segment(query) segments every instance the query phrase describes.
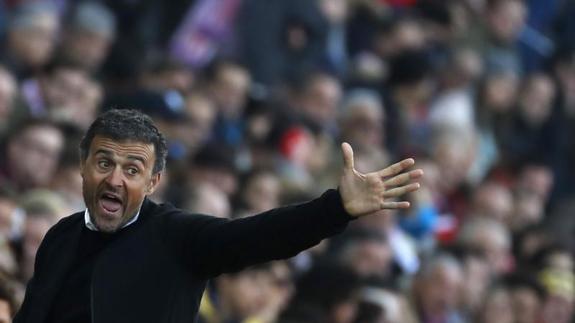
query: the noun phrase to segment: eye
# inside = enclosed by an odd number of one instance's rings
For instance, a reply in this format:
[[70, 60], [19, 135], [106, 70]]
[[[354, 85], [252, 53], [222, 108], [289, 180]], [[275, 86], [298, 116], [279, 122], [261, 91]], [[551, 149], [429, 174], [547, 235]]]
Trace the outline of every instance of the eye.
[[134, 167], [130, 167], [127, 169], [127, 173], [130, 175], [135, 175], [139, 173], [139, 169], [138, 169]]
[[106, 169], [110, 167], [110, 162], [108, 160], [102, 159], [103, 160], [99, 160], [97, 164], [99, 168], [104, 169]]

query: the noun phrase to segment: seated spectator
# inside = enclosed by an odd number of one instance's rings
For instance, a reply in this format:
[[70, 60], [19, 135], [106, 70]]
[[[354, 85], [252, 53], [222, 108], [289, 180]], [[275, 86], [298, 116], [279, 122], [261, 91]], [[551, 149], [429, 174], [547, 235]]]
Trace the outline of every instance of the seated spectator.
[[60, 23], [58, 19], [58, 14], [57, 9], [52, 2], [40, 1], [34, 1], [30, 2], [22, 2], [11, 11], [8, 21], [6, 35], [5, 46], [0, 59], [15, 75], [18, 81], [29, 77], [40, 70], [50, 59], [55, 46]]
[[186, 171], [187, 183], [196, 185], [201, 182], [207, 182], [212, 184], [220, 189], [229, 197], [233, 196], [236, 192], [238, 188], [238, 181], [236, 171], [235, 157], [232, 150], [225, 147], [207, 144], [202, 147], [195, 156], [190, 156], [188, 165]]
[[200, 306], [199, 323], [247, 322], [270, 323], [275, 322], [279, 313], [286, 305], [291, 292], [289, 277], [289, 270], [285, 262], [279, 261], [252, 267], [238, 273], [221, 275], [212, 282], [212, 286], [208, 288]]
[[47, 231], [59, 220], [66, 215], [71, 213], [69, 207], [61, 196], [50, 191], [44, 190], [35, 190], [27, 192], [22, 198], [21, 204], [26, 216], [21, 243], [20, 268], [20, 278], [25, 283], [32, 277], [34, 270], [34, 262], [37, 251]]
[[384, 234], [375, 230], [359, 229], [349, 230], [340, 236], [334, 238], [330, 241], [330, 245], [326, 256], [333, 258], [340, 264], [352, 270], [360, 277], [383, 281], [391, 277], [392, 266], [393, 262], [393, 254], [390, 246]]
[[514, 206], [512, 192], [508, 187], [494, 180], [487, 180], [476, 187], [472, 199], [472, 204], [468, 216], [473, 216], [490, 218], [505, 224], [511, 221]]
[[402, 292], [391, 288], [387, 288], [375, 285], [369, 285], [362, 289], [360, 295], [360, 301], [356, 323], [378, 323], [382, 322], [389, 323], [414, 323], [418, 322], [414, 314], [410, 309], [406, 299]]
[[116, 30], [116, 23], [114, 14], [106, 6], [94, 1], [83, 1], [76, 5], [71, 12], [68, 18], [64, 23], [61, 43], [58, 52], [63, 59], [79, 66], [83, 69], [91, 74], [97, 72], [106, 57], [115, 38]]
[[514, 311], [512, 305], [510, 291], [508, 287], [503, 284], [499, 283], [488, 288], [485, 295], [482, 299], [482, 303], [477, 313], [473, 322], [478, 323], [490, 323], [494, 322], [503, 323], [516, 323]]
[[13, 113], [17, 92], [17, 85], [16, 81], [11, 73], [6, 69], [0, 65], [0, 135], [3, 135]]
[[538, 321], [542, 314], [541, 310], [543, 307], [544, 301], [546, 297], [544, 290], [535, 278], [525, 273], [517, 273], [505, 277], [505, 283], [509, 289], [512, 307], [516, 323], [534, 323]]
[[64, 143], [64, 139], [63, 134], [59, 126], [52, 122], [44, 119], [34, 119], [25, 121], [20, 125], [14, 127], [7, 137], [3, 149], [3, 155], [4, 157], [0, 166], [0, 182], [2, 186], [7, 185], [11, 185], [18, 192], [23, 192], [30, 189], [46, 187], [50, 182], [57, 168]]
[[473, 218], [464, 222], [458, 236], [458, 243], [465, 248], [479, 251], [487, 260], [489, 264], [491, 272], [495, 274], [500, 274], [507, 273], [513, 270], [513, 259], [511, 253], [511, 239], [510, 232], [504, 224], [488, 218]]
[[213, 139], [217, 142], [233, 147], [240, 147], [244, 142], [244, 126], [242, 117], [247, 104], [248, 96], [251, 85], [251, 78], [249, 73], [243, 66], [231, 61], [222, 60], [220, 61], [214, 61], [206, 71], [206, 79], [204, 83], [204, 88], [211, 101], [214, 102], [217, 112], [217, 116], [214, 130]]
[[426, 261], [422, 262], [422, 266], [414, 279], [412, 288], [414, 307], [421, 322], [463, 323], [460, 298], [462, 294], [464, 283], [462, 269], [460, 264], [456, 259], [448, 255], [443, 254], [434, 256]]
[[297, 280], [295, 293], [285, 312], [280, 316], [279, 323], [313, 322], [353, 323], [357, 314], [359, 297], [361, 285], [359, 278], [351, 271], [339, 266], [327, 264], [321, 264], [313, 267]]
[[382, 104], [380, 96], [375, 92], [359, 89], [350, 92], [344, 101], [340, 120], [341, 136], [343, 140], [352, 144], [358, 153], [365, 150], [384, 150], [383, 144], [385, 141], [385, 111]]
[[231, 218], [231, 206], [228, 197], [225, 192], [224, 192], [216, 186], [208, 182], [199, 182], [194, 185], [190, 192], [186, 193], [184, 208], [192, 212], [202, 214], [207, 214], [223, 218]]
[[238, 192], [237, 203], [235, 207], [237, 210], [236, 216], [247, 216], [267, 211], [280, 205], [280, 199], [282, 195], [282, 190], [278, 176], [268, 170], [260, 169], [256, 169], [244, 175], [239, 184], [243, 189]]
[[88, 74], [78, 66], [71, 63], [54, 60], [44, 67], [37, 77], [25, 80], [22, 85], [22, 93], [25, 103], [29, 109], [29, 114], [35, 117], [47, 117], [53, 120], [69, 122], [76, 125], [82, 129], [86, 129], [95, 117], [102, 99], [102, 90], [99, 84], [90, 78]]

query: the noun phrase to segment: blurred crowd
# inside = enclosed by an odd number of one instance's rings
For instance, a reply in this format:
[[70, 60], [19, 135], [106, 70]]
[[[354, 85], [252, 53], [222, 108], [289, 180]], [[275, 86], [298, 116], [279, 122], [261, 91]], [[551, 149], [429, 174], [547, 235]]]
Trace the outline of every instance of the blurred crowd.
[[249, 216], [277, 206], [309, 200], [337, 184], [342, 161], [339, 143], [347, 140], [354, 149], [357, 169], [362, 172], [375, 171], [405, 157], [414, 157], [425, 173], [421, 189], [407, 197], [413, 207], [405, 211], [387, 212], [353, 221], [345, 232], [289, 260], [275, 262], [220, 276], [209, 284], [201, 306], [200, 323], [258, 322], [301, 323], [575, 323], [574, 260], [575, 230], [575, 0], [273, 0], [1, 0], [0, 7], [0, 322], [10, 322], [34, 269], [34, 257], [45, 232], [62, 217], [84, 209], [77, 147], [83, 133], [98, 113], [111, 108], [137, 108], [152, 116], [169, 141], [168, 166], [160, 189], [151, 198], [197, 212], [231, 219]]

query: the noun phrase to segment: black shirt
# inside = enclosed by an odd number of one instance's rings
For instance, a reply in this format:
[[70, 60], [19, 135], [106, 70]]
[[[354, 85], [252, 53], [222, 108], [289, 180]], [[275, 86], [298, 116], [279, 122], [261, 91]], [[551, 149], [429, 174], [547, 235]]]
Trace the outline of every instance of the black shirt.
[[85, 227], [83, 227], [77, 254], [71, 268], [56, 297], [53, 302], [51, 311], [47, 323], [87, 323], [91, 322], [91, 281], [93, 269], [96, 263], [98, 256], [102, 250], [104, 250], [117, 234], [114, 234], [92, 231]]

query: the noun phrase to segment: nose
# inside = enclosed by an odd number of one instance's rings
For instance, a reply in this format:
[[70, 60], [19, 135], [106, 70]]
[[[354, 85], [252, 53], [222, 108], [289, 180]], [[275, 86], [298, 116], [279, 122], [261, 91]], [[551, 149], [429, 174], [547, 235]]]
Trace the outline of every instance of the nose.
[[120, 168], [116, 167], [115, 169], [110, 172], [106, 178], [106, 184], [107, 182], [110, 186], [117, 187], [121, 187], [123, 182], [123, 176], [122, 172]]

